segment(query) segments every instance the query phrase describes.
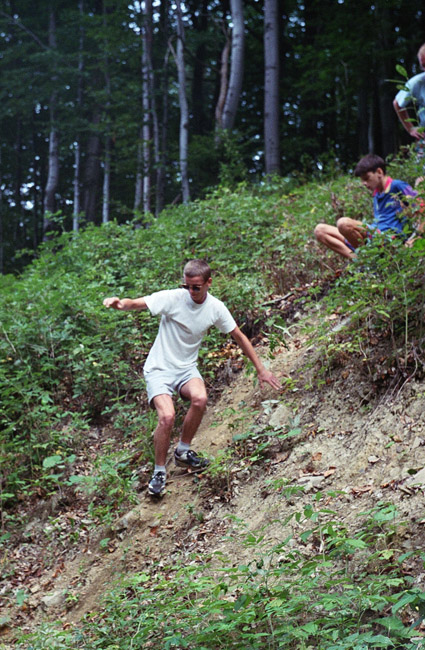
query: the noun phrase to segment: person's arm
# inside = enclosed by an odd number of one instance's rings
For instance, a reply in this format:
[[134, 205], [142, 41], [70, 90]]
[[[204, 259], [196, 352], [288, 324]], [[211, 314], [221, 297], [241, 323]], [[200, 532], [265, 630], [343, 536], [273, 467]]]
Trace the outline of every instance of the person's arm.
[[412, 247], [415, 241], [423, 236], [425, 231], [425, 217], [424, 213], [425, 209], [425, 205], [423, 200], [420, 200], [418, 206], [415, 211], [415, 216], [417, 217], [417, 221], [414, 225], [414, 231], [412, 235], [406, 240], [405, 245], [407, 247]]
[[277, 378], [273, 374], [272, 372], [266, 369], [257, 355], [250, 341], [241, 331], [239, 327], [237, 327], [232, 331], [230, 333], [232, 337], [240, 347], [244, 353], [253, 364], [256, 369], [261, 389], [265, 381], [267, 383], [276, 389], [280, 389], [281, 385]]
[[148, 308], [144, 298], [131, 299], [125, 298], [120, 300], [117, 296], [103, 299], [103, 305], [108, 308], [113, 308], [118, 310], [129, 311], [140, 311]]
[[424, 138], [424, 133], [416, 128], [413, 124], [408, 111], [406, 108], [401, 108], [396, 100], [394, 100], [393, 105], [396, 112], [401, 123], [407, 132], [415, 139], [419, 140]]

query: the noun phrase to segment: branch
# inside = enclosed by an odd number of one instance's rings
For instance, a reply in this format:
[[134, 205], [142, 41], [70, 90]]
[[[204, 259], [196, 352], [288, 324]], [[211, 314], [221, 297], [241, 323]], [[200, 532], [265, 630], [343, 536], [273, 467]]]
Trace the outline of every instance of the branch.
[[14, 24], [27, 33], [32, 39], [36, 41], [39, 46], [46, 50], [50, 50], [49, 46], [45, 45], [33, 32], [24, 25], [17, 19], [9, 15], [2, 11], [0, 11], [0, 15], [7, 19]]

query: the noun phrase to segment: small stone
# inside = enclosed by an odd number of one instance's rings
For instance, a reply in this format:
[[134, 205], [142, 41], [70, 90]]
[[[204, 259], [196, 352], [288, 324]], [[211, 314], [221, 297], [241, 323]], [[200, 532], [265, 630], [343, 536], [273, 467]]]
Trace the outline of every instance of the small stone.
[[319, 487], [326, 478], [322, 475], [316, 476], [308, 475], [310, 476], [303, 476], [298, 479], [298, 483], [304, 486], [304, 492], [308, 492], [315, 488]]
[[270, 417], [269, 422], [270, 426], [276, 429], [287, 424], [290, 417], [291, 417], [292, 413], [285, 405], [281, 404], [274, 410]]
[[129, 528], [132, 525], [139, 519], [139, 513], [137, 509], [132, 509], [121, 517], [118, 521], [116, 525], [117, 529], [120, 530]]
[[368, 462], [372, 464], [373, 464], [377, 463], [380, 459], [379, 457], [372, 455], [368, 457]]
[[44, 606], [48, 608], [58, 607], [64, 603], [65, 599], [65, 593], [62, 591], [57, 591], [43, 597], [41, 600]]
[[420, 469], [417, 473], [413, 475], [408, 479], [407, 478], [406, 484], [410, 486], [415, 485], [425, 485], [425, 468]]

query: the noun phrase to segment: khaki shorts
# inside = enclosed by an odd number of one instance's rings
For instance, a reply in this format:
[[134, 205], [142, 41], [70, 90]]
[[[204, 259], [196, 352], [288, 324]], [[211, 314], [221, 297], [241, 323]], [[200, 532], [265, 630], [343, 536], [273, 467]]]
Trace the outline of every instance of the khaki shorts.
[[148, 396], [148, 401], [151, 407], [154, 408], [152, 401], [154, 397], [162, 394], [166, 394], [171, 396], [175, 393], [179, 394], [182, 387], [189, 381], [194, 378], [203, 379], [196, 366], [192, 366], [183, 370], [153, 370], [148, 372], [144, 372]]

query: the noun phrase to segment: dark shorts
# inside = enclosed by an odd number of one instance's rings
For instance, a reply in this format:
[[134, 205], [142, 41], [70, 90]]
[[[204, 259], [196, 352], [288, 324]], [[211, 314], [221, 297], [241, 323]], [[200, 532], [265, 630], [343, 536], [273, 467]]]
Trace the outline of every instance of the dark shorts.
[[344, 237], [344, 242], [348, 248], [349, 248], [354, 252], [356, 251], [355, 247], [352, 246], [350, 242], [346, 239]]

